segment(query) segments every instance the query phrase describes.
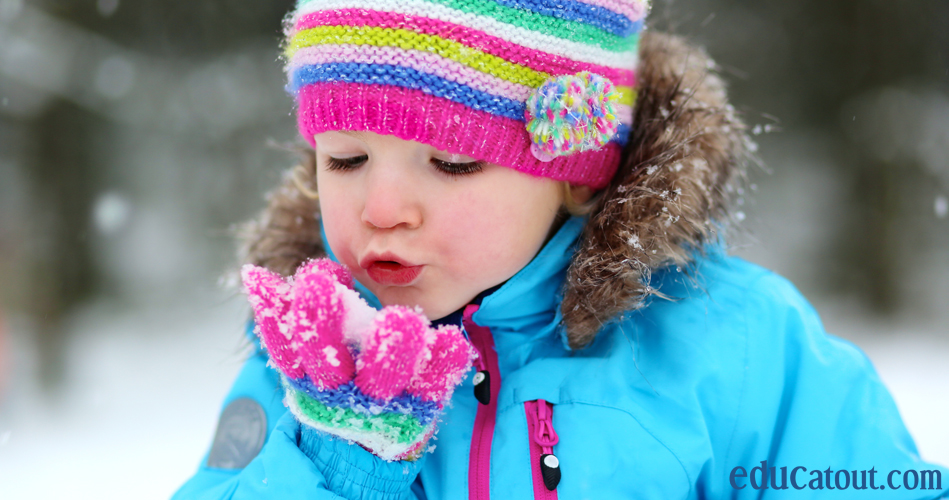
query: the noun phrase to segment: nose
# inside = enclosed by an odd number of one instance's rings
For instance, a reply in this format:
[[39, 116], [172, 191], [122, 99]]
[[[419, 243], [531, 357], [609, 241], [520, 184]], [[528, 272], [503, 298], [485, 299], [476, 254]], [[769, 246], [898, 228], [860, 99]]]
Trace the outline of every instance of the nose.
[[402, 226], [408, 229], [414, 229], [421, 226], [423, 219], [421, 202], [418, 183], [413, 181], [410, 170], [392, 164], [373, 165], [366, 177], [366, 197], [361, 218], [363, 223], [375, 228], [384, 229], [390, 229]]

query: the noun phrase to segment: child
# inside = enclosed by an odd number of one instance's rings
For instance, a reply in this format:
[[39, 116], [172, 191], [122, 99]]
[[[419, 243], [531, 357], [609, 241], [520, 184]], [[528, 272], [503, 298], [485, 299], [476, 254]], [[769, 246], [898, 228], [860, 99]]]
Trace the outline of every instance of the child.
[[949, 488], [949, 471], [920, 461], [893, 402], [864, 355], [854, 346], [825, 334], [816, 313], [788, 281], [764, 269], [725, 254], [723, 238], [732, 197], [739, 189], [749, 144], [708, 58], [675, 37], [639, 33], [647, 9], [644, 0], [374, 0], [301, 0], [287, 27], [289, 88], [296, 98], [300, 132], [316, 151], [273, 193], [263, 217], [250, 231], [244, 279], [257, 319], [247, 330], [263, 340], [228, 394], [210, 453], [177, 498], [565, 498], [752, 498], [783, 488], [802, 497], [937, 498]]

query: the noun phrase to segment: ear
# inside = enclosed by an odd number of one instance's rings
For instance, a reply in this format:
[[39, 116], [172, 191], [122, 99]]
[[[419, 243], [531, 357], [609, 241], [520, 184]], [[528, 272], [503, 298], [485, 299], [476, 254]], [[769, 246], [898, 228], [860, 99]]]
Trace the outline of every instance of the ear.
[[589, 201], [593, 194], [593, 190], [588, 186], [583, 186], [571, 185], [569, 191], [574, 203], [580, 205]]

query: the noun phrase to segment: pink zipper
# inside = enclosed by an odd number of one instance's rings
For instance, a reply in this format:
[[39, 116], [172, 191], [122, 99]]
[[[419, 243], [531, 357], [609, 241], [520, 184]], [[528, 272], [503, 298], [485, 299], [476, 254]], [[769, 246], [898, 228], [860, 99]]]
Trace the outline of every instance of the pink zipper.
[[[501, 380], [493, 338], [489, 328], [479, 326], [473, 322], [472, 316], [480, 307], [473, 304], [466, 306], [463, 315], [463, 325], [473, 346], [478, 350], [479, 357], [477, 362], [479, 373], [475, 375], [478, 382], [476, 386], [476, 394], [479, 401], [472, 437], [469, 459], [469, 499], [478, 500], [490, 500], [490, 484], [489, 480], [491, 449], [496, 420], [497, 401]], [[480, 384], [488, 384], [487, 387], [481, 386], [479, 391]]]
[[556, 500], [558, 497], [556, 489], [561, 477], [559, 461], [553, 453], [553, 446], [559, 442], [559, 438], [552, 424], [553, 405], [541, 399], [524, 402], [527, 419], [531, 461], [532, 480], [535, 500]]

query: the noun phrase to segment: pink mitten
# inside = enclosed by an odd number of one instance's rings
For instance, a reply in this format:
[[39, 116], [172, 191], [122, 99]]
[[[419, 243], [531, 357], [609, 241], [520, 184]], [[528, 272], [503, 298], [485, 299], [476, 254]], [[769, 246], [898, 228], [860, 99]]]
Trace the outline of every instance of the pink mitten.
[[476, 353], [456, 326], [443, 326], [435, 330], [420, 311], [400, 306], [389, 306], [378, 311], [369, 306], [352, 288], [352, 277], [346, 268], [325, 258], [304, 263], [292, 278], [286, 280], [264, 268], [248, 265], [242, 269], [243, 281], [255, 314], [258, 335], [270, 355], [274, 366], [281, 372], [286, 390], [286, 404], [302, 424], [358, 443], [385, 460], [412, 459], [420, 455], [424, 443], [434, 433], [437, 417], [468, 370]]

